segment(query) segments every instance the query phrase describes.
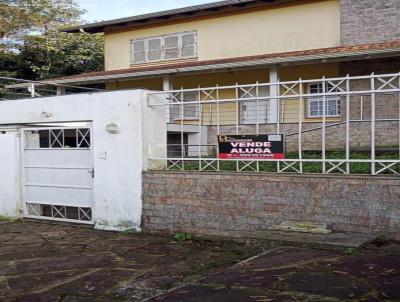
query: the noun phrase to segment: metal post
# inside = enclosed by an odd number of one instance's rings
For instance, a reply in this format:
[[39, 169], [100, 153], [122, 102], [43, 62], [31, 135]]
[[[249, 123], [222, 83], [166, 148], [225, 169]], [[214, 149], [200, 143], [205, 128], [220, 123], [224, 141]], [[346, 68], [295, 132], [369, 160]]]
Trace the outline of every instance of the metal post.
[[[217, 134], [219, 137], [220, 133], [220, 116], [219, 99], [219, 86], [217, 83], [216, 97], [216, 101], [217, 123]], [[220, 164], [218, 146], [216, 152], [218, 160], [217, 161], [217, 171], [221, 170], [220, 169]]]
[[[240, 105], [238, 99], [239, 101], [239, 92], [238, 83], [236, 83], [236, 135], [240, 134], [239, 133], [239, 115]], [[239, 161], [236, 161], [236, 169], [238, 173], [239, 171]]]
[[301, 77], [299, 80], [299, 89], [300, 94], [299, 105], [299, 114], [298, 119], [299, 117], [298, 132], [298, 157], [300, 162], [299, 163], [299, 169], [300, 173], [303, 173], [303, 165], [302, 158], [303, 160], [302, 151], [302, 134], [303, 110], [304, 106], [303, 91], [303, 85]]
[[259, 82], [257, 80], [256, 85], [256, 133], [258, 136], [259, 132], [259, 98], [258, 100], [259, 96], [259, 85], [258, 87]]
[[347, 75], [346, 82], [346, 93], [347, 91], [346, 98], [346, 144], [345, 149], [346, 147], [346, 173], [350, 175], [350, 161], [349, 163], [350, 157], [350, 94], [348, 93], [350, 90], [350, 84], [349, 75]]
[[[202, 112], [201, 97], [201, 93], [200, 86], [198, 86], [198, 99], [199, 103], [198, 104], [199, 116], [199, 120], [198, 125], [199, 123], [199, 128], [198, 133], [199, 131], [198, 146], [198, 150], [199, 164], [199, 168], [200, 172], [202, 170], [201, 153], [201, 147], [202, 129]], [[188, 149], [190, 147], [189, 145]]]
[[[281, 99], [279, 98], [277, 99], [276, 100], [276, 104], [277, 112], [276, 110], [277, 118], [276, 124], [277, 134], [281, 134], [280, 129], [280, 115]], [[279, 96], [280, 94], [280, 88], [279, 79], [278, 79], [275, 86], [276, 86], [276, 91], [277, 95], [275, 96]], [[280, 161], [278, 161], [277, 164], [277, 171], [279, 174], [280, 170]]]
[[181, 112], [180, 116], [181, 124], [181, 160], [182, 170], [184, 170], [184, 134], [183, 136], [184, 130], [183, 122], [184, 118], [184, 106], [183, 101], [184, 103], [184, 98], [183, 87], [181, 87], [180, 99], [181, 101]]
[[370, 80], [371, 86], [371, 114], [371, 124], [370, 122], [371, 130], [370, 128], [371, 134], [371, 174], [374, 175], [376, 174], [375, 152], [375, 82], [374, 73], [372, 73], [371, 76], [371, 82]]
[[326, 90], [326, 86], [325, 75], [322, 80], [323, 88], [322, 86], [323, 96], [323, 103], [322, 110], [323, 108], [322, 131], [322, 158], [323, 162], [322, 164], [323, 168], [322, 171], [324, 175], [326, 172], [326, 94], [325, 96]]
[[30, 93], [32, 98], [34, 98], [36, 94], [35, 91], [35, 85], [34, 83], [30, 83]]
[[[259, 132], [259, 85], [258, 87], [259, 82], [257, 80], [256, 85], [256, 133], [258, 136]], [[256, 169], [258, 173], [259, 171], [259, 161], [256, 161]]]

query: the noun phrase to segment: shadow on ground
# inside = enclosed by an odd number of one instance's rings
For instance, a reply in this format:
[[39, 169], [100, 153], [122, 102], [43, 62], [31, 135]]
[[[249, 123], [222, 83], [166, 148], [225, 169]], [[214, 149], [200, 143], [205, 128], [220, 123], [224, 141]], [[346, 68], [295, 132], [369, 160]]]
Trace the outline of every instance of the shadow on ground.
[[[274, 301], [400, 301], [400, 244], [392, 242], [371, 245], [361, 250], [333, 251], [283, 246], [275, 247], [264, 245], [267, 250], [263, 253], [263, 247], [230, 242], [198, 241], [177, 242], [171, 238], [145, 235], [100, 232], [87, 228], [25, 221], [21, 222], [0, 222], [0, 301], [65, 302], [84, 302], [143, 301], [151, 297], [150, 301], [174, 302], [253, 301], [263, 302]], [[248, 260], [232, 265], [247, 258]]]

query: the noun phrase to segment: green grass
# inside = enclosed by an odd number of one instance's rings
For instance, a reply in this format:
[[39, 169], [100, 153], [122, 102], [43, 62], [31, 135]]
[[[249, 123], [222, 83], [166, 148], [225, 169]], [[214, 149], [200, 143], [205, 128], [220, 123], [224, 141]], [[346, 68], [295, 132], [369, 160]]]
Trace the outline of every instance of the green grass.
[[[371, 163], [350, 163], [349, 166], [350, 170], [350, 174], [371, 174]], [[323, 165], [321, 162], [303, 162], [303, 173], [322, 173]], [[277, 162], [267, 161], [258, 162], [260, 172], [271, 172], [269, 173], [277, 172]], [[219, 171], [236, 171], [237, 163], [234, 161], [229, 161], [219, 160]], [[377, 152], [376, 159], [389, 160], [399, 160], [400, 158], [399, 154], [394, 152]], [[336, 151], [326, 151], [326, 159], [345, 159], [346, 155], [345, 151], [338, 150]], [[184, 170], [192, 171], [199, 170], [199, 159], [193, 159], [193, 161], [184, 161]], [[306, 151], [302, 153], [303, 159], [322, 159], [322, 153], [317, 151]], [[361, 159], [370, 160], [370, 152], [351, 152], [350, 159], [360, 160]], [[288, 152], [284, 154], [286, 159], [298, 159], [299, 155], [298, 152]], [[217, 161], [203, 171], [216, 171], [212, 168], [217, 166]], [[397, 164], [391, 168], [393, 170], [400, 173], [400, 164]], [[250, 172], [254, 171], [250, 166], [241, 170], [244, 172]], [[390, 170], [386, 170], [381, 174], [394, 174]], [[346, 165], [345, 163], [339, 166], [342, 170], [346, 170]], [[292, 166], [298, 169], [300, 168], [300, 163], [297, 163]], [[327, 163], [326, 166], [326, 171], [333, 167]], [[341, 173], [337, 168], [331, 173]], [[378, 163], [375, 168], [378, 170], [382, 168]], [[170, 169], [173, 170], [179, 170], [178, 166]], [[256, 163], [252, 163], [252, 167], [256, 168]], [[202, 167], [206, 166], [204, 160], [202, 163]], [[289, 169], [284, 172], [295, 172]], [[244, 166], [242, 163], [240, 167]], [[207, 158], [203, 158], [205, 161]]]

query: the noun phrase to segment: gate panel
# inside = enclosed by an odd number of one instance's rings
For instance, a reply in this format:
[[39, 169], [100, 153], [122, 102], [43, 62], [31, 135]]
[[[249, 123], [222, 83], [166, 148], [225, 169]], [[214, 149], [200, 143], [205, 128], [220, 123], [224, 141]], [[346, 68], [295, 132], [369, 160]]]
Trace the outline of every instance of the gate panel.
[[92, 223], [93, 187], [93, 179], [94, 173], [92, 159], [90, 128], [41, 128], [39, 129], [23, 129], [23, 181], [25, 212], [26, 217], [87, 223]]

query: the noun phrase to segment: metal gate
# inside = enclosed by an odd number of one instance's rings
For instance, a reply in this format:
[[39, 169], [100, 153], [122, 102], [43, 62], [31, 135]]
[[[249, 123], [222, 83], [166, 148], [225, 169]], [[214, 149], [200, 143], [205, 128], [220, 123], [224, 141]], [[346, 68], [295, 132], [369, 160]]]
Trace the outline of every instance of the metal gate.
[[22, 176], [24, 211], [24, 217], [84, 223], [93, 224], [92, 210], [93, 202], [93, 181], [94, 173], [92, 152], [91, 148], [92, 140], [90, 128], [54, 127], [50, 128], [26, 128], [21, 130], [22, 144]]

